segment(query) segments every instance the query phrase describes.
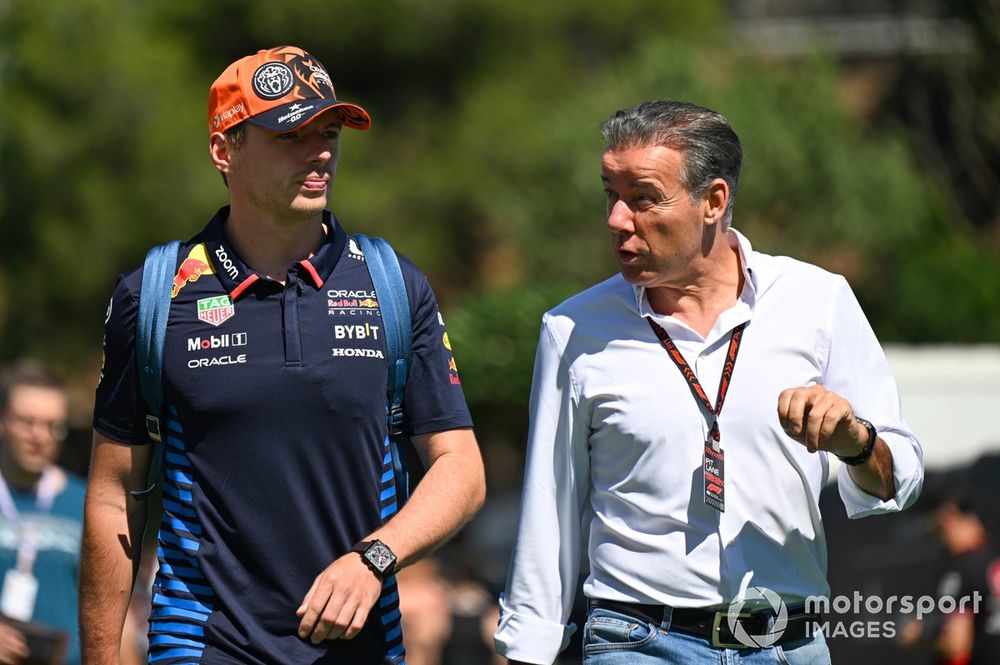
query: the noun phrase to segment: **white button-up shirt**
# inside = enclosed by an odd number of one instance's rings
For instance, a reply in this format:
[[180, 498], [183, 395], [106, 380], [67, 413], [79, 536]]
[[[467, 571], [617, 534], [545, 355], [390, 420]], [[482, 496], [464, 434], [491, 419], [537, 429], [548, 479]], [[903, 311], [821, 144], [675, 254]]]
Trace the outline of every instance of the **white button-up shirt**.
[[[916, 501], [923, 479], [921, 446], [902, 417], [898, 392], [881, 348], [845, 278], [798, 261], [754, 252], [745, 236], [729, 231], [738, 244], [746, 279], [740, 299], [721, 315], [705, 339], [678, 319], [652, 312], [643, 289], [615, 276], [565, 301], [544, 316], [535, 363], [530, 408], [531, 421], [520, 521], [496, 639], [499, 652], [511, 659], [551, 664], [575, 628], [567, 625], [584, 550], [591, 566], [583, 589], [587, 597], [679, 607], [721, 607], [752, 587], [774, 590], [788, 602], [828, 593], [826, 541], [817, 500], [830, 470], [827, 453], [811, 453], [782, 430], [777, 414], [778, 393], [788, 388], [820, 384], [848, 400], [857, 415], [871, 421], [892, 453], [896, 495], [884, 502], [859, 488], [844, 468], [838, 478], [840, 495], [850, 517], [899, 511]], [[673, 339], [711, 400], [715, 400], [732, 329], [748, 321], [719, 423], [725, 456], [726, 506], [722, 514], [704, 503], [703, 449], [712, 416], [692, 395], [690, 387], [643, 317], [651, 316]]]

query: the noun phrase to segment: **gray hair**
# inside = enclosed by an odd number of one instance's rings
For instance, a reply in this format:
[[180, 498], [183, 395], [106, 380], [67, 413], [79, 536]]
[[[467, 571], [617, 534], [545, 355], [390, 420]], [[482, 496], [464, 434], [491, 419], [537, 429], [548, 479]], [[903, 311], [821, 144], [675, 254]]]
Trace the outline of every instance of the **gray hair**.
[[622, 150], [652, 146], [663, 146], [680, 152], [684, 158], [680, 180], [693, 201], [705, 194], [712, 180], [722, 178], [729, 186], [729, 199], [722, 221], [725, 226], [730, 225], [742, 164], [742, 150], [739, 139], [729, 122], [721, 114], [687, 102], [662, 100], [645, 102], [633, 108], [619, 110], [599, 127], [606, 142], [605, 150]]

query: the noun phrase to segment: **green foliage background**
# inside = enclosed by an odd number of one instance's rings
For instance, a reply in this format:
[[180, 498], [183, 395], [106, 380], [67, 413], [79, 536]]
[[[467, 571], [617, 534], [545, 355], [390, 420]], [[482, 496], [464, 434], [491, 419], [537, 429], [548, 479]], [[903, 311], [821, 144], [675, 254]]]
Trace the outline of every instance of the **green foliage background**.
[[[301, 45], [326, 64], [341, 97], [363, 103], [376, 120], [370, 133], [347, 132], [332, 206], [349, 230], [383, 234], [427, 272], [441, 300], [465, 386], [484, 439], [519, 442], [540, 314], [566, 296], [608, 276], [615, 270], [603, 226], [603, 194], [597, 174], [601, 144], [597, 126], [615, 110], [651, 98], [681, 98], [724, 112], [742, 137], [746, 158], [734, 222], [763, 252], [791, 254], [849, 276], [883, 342], [999, 342], [1000, 263], [995, 219], [967, 221], [949, 203], [947, 185], [927, 174], [901, 122], [870, 123], [847, 112], [840, 87], [840, 66], [825, 54], [793, 61], [771, 61], [750, 55], [732, 38], [721, 1], [623, 0], [613, 6], [593, 0], [517, 3], [500, 0], [346, 0], [334, 3], [167, 0], [58, 0], [47, 3], [7, 0], [0, 10], [0, 361], [27, 354], [46, 359], [68, 376], [92, 384], [99, 365], [103, 313], [117, 274], [137, 265], [149, 244], [195, 234], [227, 196], [207, 157], [206, 95], [213, 78], [234, 58], [283, 42]], [[967, 61], [974, 69], [994, 45], [988, 29]], [[970, 103], [998, 111], [997, 93], [986, 90]]]

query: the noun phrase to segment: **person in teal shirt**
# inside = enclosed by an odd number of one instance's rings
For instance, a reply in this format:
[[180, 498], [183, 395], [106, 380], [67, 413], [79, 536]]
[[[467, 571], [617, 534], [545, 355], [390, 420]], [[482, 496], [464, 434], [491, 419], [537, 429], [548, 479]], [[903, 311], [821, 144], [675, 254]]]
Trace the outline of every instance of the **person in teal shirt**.
[[77, 623], [79, 558], [85, 488], [84, 480], [55, 465], [67, 428], [67, 399], [62, 386], [39, 365], [23, 361], [5, 373], [0, 383], [0, 616], [0, 664], [18, 663], [30, 654], [37, 657], [39, 648], [50, 648], [53, 643], [39, 645], [23, 624], [39, 624], [49, 631], [57, 631], [64, 636], [63, 657], [66, 665], [77, 665], [80, 661]]

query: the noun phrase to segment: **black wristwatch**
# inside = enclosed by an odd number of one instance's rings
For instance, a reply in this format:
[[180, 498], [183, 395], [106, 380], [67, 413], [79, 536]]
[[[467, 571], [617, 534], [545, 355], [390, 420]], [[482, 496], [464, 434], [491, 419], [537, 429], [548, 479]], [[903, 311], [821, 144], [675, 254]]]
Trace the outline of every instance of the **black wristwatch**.
[[871, 457], [877, 438], [877, 433], [875, 428], [872, 423], [862, 418], [855, 416], [856, 420], [865, 427], [868, 433], [868, 440], [860, 453], [854, 456], [846, 457], [837, 456], [839, 460], [845, 464], [852, 466], [857, 466], [865, 463]]
[[377, 539], [369, 541], [362, 541], [354, 545], [351, 549], [352, 552], [357, 552], [361, 554], [364, 561], [369, 566], [379, 579], [383, 580], [394, 571], [397, 559], [396, 555], [392, 551], [386, 544]]

